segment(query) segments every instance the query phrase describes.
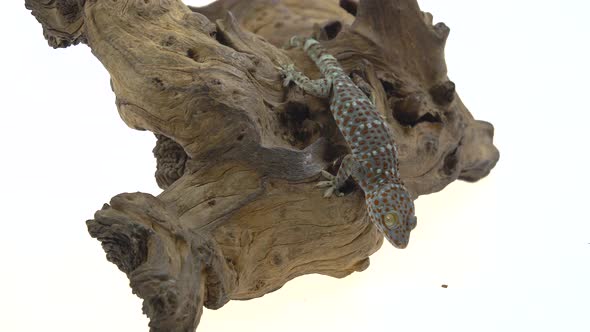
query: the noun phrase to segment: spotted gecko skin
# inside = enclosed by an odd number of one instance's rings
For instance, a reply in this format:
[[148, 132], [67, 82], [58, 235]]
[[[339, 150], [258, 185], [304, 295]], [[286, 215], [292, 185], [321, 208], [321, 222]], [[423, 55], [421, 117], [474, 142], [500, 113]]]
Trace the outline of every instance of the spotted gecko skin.
[[408, 245], [411, 230], [416, 227], [417, 219], [414, 214], [414, 204], [400, 177], [398, 169], [398, 156], [397, 149], [390, 131], [386, 123], [367, 96], [353, 83], [334, 57], [324, 51], [319, 42], [312, 38], [295, 37], [290, 39], [289, 46], [303, 49], [319, 68], [323, 79], [311, 80], [291, 65], [281, 67], [280, 70], [285, 77], [283, 86], [288, 86], [292, 81], [307, 93], [324, 98], [330, 98], [330, 110], [351, 151], [343, 160], [336, 176], [325, 171], [321, 172], [330, 180], [320, 182], [317, 186], [328, 187], [324, 196], [329, 197], [334, 193], [341, 195], [339, 191], [349, 176], [353, 178], [365, 193], [366, 205], [370, 219], [395, 247], [402, 249]]

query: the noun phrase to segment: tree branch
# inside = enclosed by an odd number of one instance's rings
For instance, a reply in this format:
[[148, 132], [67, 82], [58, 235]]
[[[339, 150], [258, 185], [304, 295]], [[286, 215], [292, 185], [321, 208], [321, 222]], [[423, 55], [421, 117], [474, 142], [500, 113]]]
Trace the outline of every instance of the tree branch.
[[149, 316], [151, 331], [193, 331], [199, 323], [203, 305], [216, 310], [232, 299], [250, 299], [272, 292], [297, 276], [316, 272], [338, 278], [368, 268], [370, 255], [382, 245], [382, 237], [366, 217], [363, 192], [351, 183], [342, 199], [324, 199], [315, 186], [321, 168], [335, 171], [338, 161], [348, 149], [328, 110], [327, 101], [306, 95], [296, 88], [284, 89], [276, 65], [292, 62], [314, 79], [320, 73], [300, 50], [284, 51], [279, 47], [292, 35], [316, 35], [363, 89], [373, 95], [379, 110], [393, 129], [400, 153], [401, 176], [415, 197], [437, 191], [456, 179], [475, 181], [488, 174], [500, 156], [493, 144], [493, 126], [474, 119], [458, 97], [453, 83], [448, 80], [443, 48], [449, 29], [442, 23], [432, 25], [432, 15], [421, 12], [415, 0], [339, 1], [297, 0], [219, 1], [205, 8], [189, 8], [178, 0], [54, 0], [25, 0], [25, 4], [39, 20], [51, 47], [65, 47], [83, 41], [110, 73], [118, 111], [128, 127], [154, 132], [159, 140], [154, 152], [158, 161], [157, 182], [164, 191], [156, 197], [140, 193], [117, 195], [87, 223], [90, 234], [101, 242], [109, 260], [117, 265], [130, 279], [133, 292], [144, 299], [143, 311]]

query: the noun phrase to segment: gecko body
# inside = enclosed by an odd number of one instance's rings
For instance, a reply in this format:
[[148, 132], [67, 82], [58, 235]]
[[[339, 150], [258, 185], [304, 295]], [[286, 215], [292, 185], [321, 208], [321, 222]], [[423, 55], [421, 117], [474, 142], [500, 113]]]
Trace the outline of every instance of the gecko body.
[[398, 155], [396, 146], [387, 124], [369, 99], [352, 81], [333, 56], [325, 52], [317, 40], [310, 38], [296, 37], [289, 39], [290, 47], [301, 47], [317, 65], [324, 78], [316, 80], [311, 80], [291, 65], [280, 68], [285, 77], [284, 85], [294, 82], [306, 92], [319, 97], [330, 98], [330, 109], [337, 125], [344, 137], [351, 151], [343, 160], [336, 176], [324, 171], [322, 173], [330, 180], [320, 182], [317, 186], [328, 187], [324, 196], [330, 197], [333, 193], [338, 193], [350, 175], [365, 193], [366, 205], [370, 219], [393, 245], [398, 248], [405, 248], [408, 244], [411, 230], [416, 227], [417, 220], [414, 214], [414, 204], [400, 177], [398, 169]]

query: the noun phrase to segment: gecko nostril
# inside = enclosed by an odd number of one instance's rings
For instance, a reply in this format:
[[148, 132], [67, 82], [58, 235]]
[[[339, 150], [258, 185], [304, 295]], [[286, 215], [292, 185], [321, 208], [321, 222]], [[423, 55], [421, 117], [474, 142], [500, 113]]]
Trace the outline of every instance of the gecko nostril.
[[413, 218], [410, 224], [410, 229], [413, 230], [417, 225], [417, 217], [413, 217]]

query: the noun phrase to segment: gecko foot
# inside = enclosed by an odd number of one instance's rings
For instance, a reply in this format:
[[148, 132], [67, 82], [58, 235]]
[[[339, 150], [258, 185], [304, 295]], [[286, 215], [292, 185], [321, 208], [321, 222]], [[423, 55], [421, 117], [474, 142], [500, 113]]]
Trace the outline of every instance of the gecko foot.
[[294, 78], [294, 74], [296, 71], [293, 64], [289, 64], [287, 65], [280, 65], [280, 67], [275, 67], [284, 77], [283, 82], [283, 86], [286, 87], [291, 83], [289, 82], [295, 81]]
[[316, 184], [316, 187], [321, 188], [328, 188], [324, 193], [323, 197], [325, 198], [329, 198], [330, 197], [334, 194], [336, 194], [336, 196], [340, 197], [344, 195], [344, 193], [340, 192], [336, 186], [335, 181], [336, 183], [336, 176], [335, 176], [324, 170], [322, 170], [321, 173], [324, 177], [328, 179], [328, 181], [321, 181]]

